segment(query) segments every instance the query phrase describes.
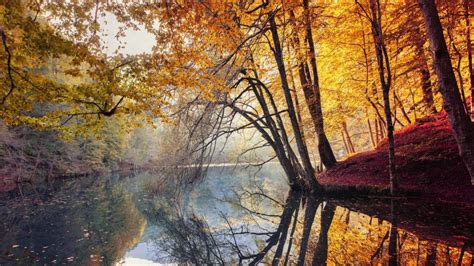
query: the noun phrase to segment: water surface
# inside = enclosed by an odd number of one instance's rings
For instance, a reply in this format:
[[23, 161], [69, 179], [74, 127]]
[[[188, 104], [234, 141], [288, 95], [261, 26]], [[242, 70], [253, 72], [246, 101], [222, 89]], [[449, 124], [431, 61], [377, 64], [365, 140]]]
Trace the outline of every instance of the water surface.
[[[288, 190], [282, 170], [275, 164], [261, 168], [237, 166], [210, 167], [201, 182], [190, 184], [182, 173], [182, 169], [139, 173], [129, 176], [90, 177], [57, 181], [33, 188], [23, 187], [23, 197], [17, 192], [2, 195], [0, 203], [0, 265], [35, 264], [148, 265], [170, 263], [212, 264], [265, 263], [320, 265], [325, 264], [386, 264], [390, 262], [405, 265], [471, 265], [473, 258], [474, 213], [472, 209], [461, 208], [445, 203], [421, 202], [414, 199], [396, 200], [371, 198], [359, 199], [350, 198], [346, 199], [308, 198]], [[197, 174], [191, 171], [184, 174]]]

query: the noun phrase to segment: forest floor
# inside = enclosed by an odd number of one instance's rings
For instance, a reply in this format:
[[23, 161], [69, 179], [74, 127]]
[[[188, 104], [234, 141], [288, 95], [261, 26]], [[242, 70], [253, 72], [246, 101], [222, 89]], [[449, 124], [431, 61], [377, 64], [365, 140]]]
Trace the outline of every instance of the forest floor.
[[[415, 193], [426, 199], [470, 205], [474, 205], [474, 188], [471, 184], [469, 175], [458, 153], [458, 149], [445, 112], [444, 111], [437, 114], [425, 117], [408, 126], [396, 131], [394, 135], [395, 145], [396, 177], [398, 177], [401, 191], [408, 193]], [[389, 186], [388, 159], [388, 143], [385, 138], [374, 150], [355, 154], [340, 162], [333, 168], [318, 176], [318, 180], [323, 184], [334, 189], [355, 188], [361, 191], [387, 191]]]

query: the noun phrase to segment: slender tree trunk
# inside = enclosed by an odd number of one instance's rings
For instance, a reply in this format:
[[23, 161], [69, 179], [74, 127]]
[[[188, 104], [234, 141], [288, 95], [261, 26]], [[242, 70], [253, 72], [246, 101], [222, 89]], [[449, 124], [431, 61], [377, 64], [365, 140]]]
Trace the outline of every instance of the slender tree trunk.
[[388, 54], [384, 42], [381, 23], [381, 9], [379, 0], [370, 0], [370, 6], [372, 18], [371, 17], [372, 33], [374, 41], [378, 67], [380, 81], [382, 88], [385, 115], [386, 119], [389, 148], [389, 166], [390, 188], [392, 194], [397, 192], [398, 188], [398, 181], [395, 175], [395, 149], [393, 132], [394, 128], [393, 127], [390, 102], [391, 73]]
[[472, 49], [470, 31], [470, 13], [469, 5], [473, 3], [469, 0], [465, 0], [463, 1], [464, 11], [464, 16], [466, 24], [466, 41], [468, 57], [468, 64], [470, 80], [471, 103], [471, 107], [470, 111], [471, 119], [472, 120], [474, 121], [474, 75], [473, 71], [472, 54]]
[[448, 51], [444, 37], [442, 27], [434, 0], [418, 0], [419, 5], [423, 14], [425, 24], [430, 41], [430, 45], [433, 53], [433, 61], [440, 85], [440, 89], [444, 102], [444, 107], [446, 111], [458, 145], [460, 155], [464, 162], [470, 174], [472, 184], [474, 185], [474, 129], [469, 117], [466, 113], [462, 102]]
[[[404, 107], [402, 102], [396, 93], [394, 89], [393, 91], [393, 95], [396, 103], [400, 109], [400, 112], [401, 110], [403, 116], [409, 125], [410, 123], [411, 125], [411, 120], [409, 116]], [[395, 112], [393, 116], [396, 117], [396, 113]], [[395, 108], [396, 110], [396, 107]]]
[[[300, 104], [298, 94], [296, 89], [296, 85], [294, 75], [293, 68], [290, 64], [289, 71], [289, 76], [291, 84], [292, 94], [295, 103], [297, 118], [298, 122], [300, 126], [300, 129], [303, 140], [303, 142], [307, 148], [307, 144], [305, 135], [305, 131], [303, 126], [301, 105]], [[288, 53], [291, 53], [290, 47], [289, 45], [287, 49]], [[292, 12], [291, 16], [294, 18], [294, 14]]]
[[342, 122], [342, 127], [343, 131], [346, 136], [347, 144], [350, 151], [350, 153], [355, 153], [355, 149], [351, 138], [347, 129], [347, 125], [345, 121]]
[[344, 131], [341, 131], [342, 141], [343, 139], [344, 148], [346, 152], [347, 155], [351, 153], [348, 146], [345, 136]]
[[269, 18], [270, 26], [271, 33], [274, 46], [274, 54], [275, 60], [277, 64], [280, 77], [285, 98], [288, 108], [288, 112], [294, 135], [298, 150], [304, 167], [305, 173], [304, 178], [310, 188], [318, 190], [322, 188], [317, 181], [315, 177], [315, 172], [310, 160], [308, 152], [306, 147], [303, 142], [302, 136], [300, 131], [290, 90], [288, 83], [287, 76], [283, 59], [282, 48], [280, 44], [276, 22], [274, 17], [275, 13], [271, 13]]
[[[269, 89], [260, 81], [258, 73], [255, 69], [255, 65], [252, 54], [249, 55], [254, 68], [253, 73], [254, 71], [255, 79], [249, 78], [247, 79], [264, 113], [266, 122], [269, 129], [274, 140], [274, 146], [279, 148], [281, 156], [286, 157], [282, 159], [292, 168], [285, 172], [294, 172], [299, 173], [304, 178], [305, 175], [298, 159], [290, 144], [286, 129], [275, 101]], [[297, 183], [290, 182], [291, 187], [297, 188], [303, 185], [298, 178], [297, 174], [289, 178], [297, 181]], [[273, 110], [275, 121], [270, 113], [266, 98], [268, 98], [270, 106]], [[305, 147], [304, 136], [302, 136]]]
[[[317, 110], [317, 105], [314, 104], [315, 100], [315, 95], [311, 85], [311, 77], [307, 74], [309, 74], [308, 70], [304, 63], [300, 63], [299, 69], [298, 71], [301, 84], [305, 98], [305, 101], [312, 119], [315, 128], [317, 128], [317, 120], [318, 114]], [[318, 149], [321, 161], [325, 165], [327, 169], [329, 167], [326, 165], [327, 161], [324, 155], [326, 154], [321, 154], [319, 143], [318, 145]], [[324, 139], [328, 139], [318, 134], [318, 142], [321, 143]]]
[[387, 132], [389, 147], [389, 169], [390, 185], [390, 189], [392, 194], [396, 193], [398, 189], [398, 180], [396, 179], [395, 172], [395, 149], [393, 132], [394, 130], [393, 124], [391, 119], [390, 108], [389, 94], [388, 89], [390, 88], [386, 88], [384, 91], [384, 99], [385, 111], [387, 123]]
[[375, 136], [376, 138], [375, 143], [377, 144], [379, 143], [381, 138], [380, 137], [379, 128], [379, 124], [378, 119], [376, 119], [374, 120], [375, 124], [374, 122], [375, 126]]
[[[305, 101], [312, 119], [315, 128], [317, 128], [316, 122], [317, 120], [317, 107], [314, 103], [316, 97], [313, 90], [311, 86], [312, 82], [311, 79], [311, 75], [307, 63], [299, 59], [298, 66], [298, 74], [301, 85], [305, 99]], [[292, 39], [294, 45], [298, 48], [300, 47], [300, 41], [298, 35], [294, 32]], [[294, 21], [296, 20], [294, 13], [290, 10], [290, 18]], [[322, 167], [318, 167], [318, 172], [322, 171]], [[320, 158], [321, 162], [323, 161], [320, 153]], [[293, 23], [296, 24], [296, 22]]]
[[305, 25], [306, 31], [306, 41], [308, 42], [310, 63], [313, 76], [313, 84], [312, 88], [314, 92], [314, 98], [311, 103], [314, 107], [315, 115], [315, 128], [318, 138], [318, 148], [321, 159], [326, 168], [330, 168], [336, 164], [337, 162], [329, 142], [325, 133], [321, 102], [319, 79], [317, 70], [316, 57], [314, 43], [312, 34], [310, 12], [308, 4], [308, 0], [303, 0], [304, 12]]
[[296, 90], [296, 86], [294, 80], [293, 71], [294, 70], [290, 69], [290, 78], [292, 86], [292, 95], [295, 103], [297, 119], [300, 126], [300, 129], [303, 141], [306, 147], [308, 147], [307, 146], [303, 124], [301, 113], [301, 107], [299, 101], [298, 94]]
[[386, 127], [384, 120], [380, 119], [378, 120], [379, 124], [380, 140], [380, 141], [386, 137], [386, 132], [385, 125]]
[[462, 54], [457, 47], [452, 33], [452, 30], [454, 22], [451, 22], [449, 26], [447, 28], [448, 37], [450, 45], [451, 45], [456, 56], [457, 57], [456, 64], [453, 68], [456, 76], [457, 73], [459, 84], [458, 82], [458, 87], [460, 92], [463, 105], [466, 113], [469, 113], [469, 111], [465, 94], [464, 83], [461, 71], [461, 68]]
[[375, 148], [376, 146], [376, 145], [373, 133], [372, 128], [370, 121], [370, 118], [368, 118], [367, 121], [369, 132], [370, 139], [372, 144], [372, 148]]
[[424, 52], [423, 45], [423, 41], [417, 39], [415, 46], [415, 50], [417, 58], [420, 64], [419, 68], [418, 68], [422, 83], [421, 86], [423, 94], [423, 101], [427, 110], [431, 114], [435, 114], [437, 111], [434, 103], [434, 99], [433, 94], [430, 74], [426, 56]]

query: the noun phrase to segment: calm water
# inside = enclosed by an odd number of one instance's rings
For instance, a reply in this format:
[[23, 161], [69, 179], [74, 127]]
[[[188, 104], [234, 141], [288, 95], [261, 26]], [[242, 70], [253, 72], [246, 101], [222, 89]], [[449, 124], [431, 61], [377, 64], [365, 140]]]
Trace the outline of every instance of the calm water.
[[398, 263], [402, 265], [469, 265], [473, 262], [474, 210], [437, 203], [417, 202], [413, 199], [393, 201], [386, 199], [323, 199], [307, 198], [289, 191], [282, 172], [277, 165], [269, 165], [262, 169], [239, 167], [217, 167], [209, 169], [204, 180], [192, 186], [184, 176], [197, 174], [168, 171], [149, 172], [128, 176], [93, 177], [65, 180], [33, 188], [24, 186], [24, 197], [16, 192], [0, 196], [0, 265], [58, 264], [93, 265], [122, 264], [126, 265], [179, 264], [237, 264], [266, 263], [320, 265], [326, 263], [330, 265], [353, 264], [360, 265]]

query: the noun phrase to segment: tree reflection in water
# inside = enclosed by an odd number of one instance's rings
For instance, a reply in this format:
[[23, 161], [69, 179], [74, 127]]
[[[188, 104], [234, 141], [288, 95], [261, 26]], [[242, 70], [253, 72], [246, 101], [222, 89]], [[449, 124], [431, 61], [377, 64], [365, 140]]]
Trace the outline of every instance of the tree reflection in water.
[[155, 239], [157, 258], [160, 261], [165, 261], [174, 262], [174, 259], [178, 259], [180, 263], [196, 265], [211, 264], [224, 264], [224, 258], [221, 250], [227, 245], [215, 238], [213, 233], [211, 233], [208, 224], [203, 220], [193, 215], [185, 219], [181, 214], [174, 216], [157, 213], [158, 218], [157, 222], [162, 230], [159, 238]]
[[398, 204], [393, 198], [390, 202], [390, 219], [391, 225], [390, 223], [389, 238], [389, 245], [388, 249], [389, 255], [389, 265], [391, 266], [398, 265], [398, 232], [398, 221], [396, 211], [397, 213]]
[[252, 179], [251, 185], [241, 181], [250, 175], [246, 172], [231, 175], [227, 172], [213, 172], [200, 186], [175, 190], [184, 179], [170, 173], [145, 173], [129, 178], [112, 177], [99, 179], [93, 178], [66, 180], [53, 191], [38, 189], [41, 199], [35, 192], [23, 199], [15, 198], [0, 201], [0, 264], [18, 263], [31, 264], [69, 263], [86, 264], [101, 263], [108, 265], [121, 261], [138, 244], [147, 246], [146, 259], [163, 263], [204, 264], [255, 264], [259, 263], [285, 265], [339, 265], [348, 264], [373, 265], [471, 265], [473, 252], [474, 212], [470, 208], [452, 206], [447, 203], [417, 202], [413, 200], [367, 199], [342, 199], [309, 197], [294, 191], [286, 192], [285, 187], [275, 186], [276, 182], [266, 182], [269, 177]]
[[[421, 239], [405, 230], [399, 228], [399, 211], [401, 203], [396, 200], [386, 201], [383, 205], [387, 212], [377, 217], [359, 213], [356, 207], [346, 208], [341, 200], [308, 197], [291, 190], [283, 203], [269, 195], [262, 193], [264, 189], [258, 188], [254, 193], [241, 189], [247, 194], [221, 200], [237, 206], [248, 215], [244, 217], [221, 213], [221, 223], [217, 225], [209, 225], [206, 221], [206, 217], [193, 214], [186, 215], [179, 211], [172, 215], [168, 214], [161, 214], [165, 219], [160, 221], [163, 228], [158, 245], [161, 250], [167, 250], [168, 262], [200, 264], [219, 264], [236, 263], [254, 265], [260, 263], [279, 265], [320, 265], [356, 262], [368, 264], [404, 265], [408, 263], [433, 265], [437, 264], [456, 265], [459, 260], [461, 265], [469, 264], [472, 257], [471, 246], [465, 247], [463, 253], [460, 245], [454, 245], [449, 241]], [[440, 255], [440, 247], [450, 251]], [[269, 201], [273, 207], [269, 208]]]

